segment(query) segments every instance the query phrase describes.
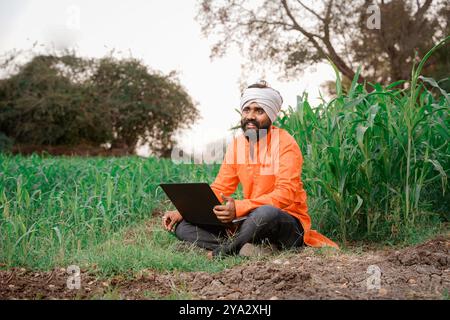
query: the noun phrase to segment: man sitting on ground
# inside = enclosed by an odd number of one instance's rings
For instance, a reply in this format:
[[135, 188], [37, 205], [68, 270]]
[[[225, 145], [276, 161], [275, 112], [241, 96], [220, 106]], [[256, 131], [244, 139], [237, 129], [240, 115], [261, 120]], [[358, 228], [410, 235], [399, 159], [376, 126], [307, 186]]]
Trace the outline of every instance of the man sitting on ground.
[[[179, 239], [192, 243], [209, 250], [209, 257], [232, 254], [250, 255], [256, 250], [253, 245], [267, 241], [279, 249], [299, 248], [305, 244], [314, 247], [328, 246], [339, 247], [332, 241], [311, 228], [311, 221], [308, 214], [307, 199], [301, 179], [301, 172], [303, 160], [300, 149], [294, 138], [286, 131], [272, 125], [282, 105], [282, 98], [279, 92], [268, 86], [265, 80], [247, 87], [241, 95], [240, 107], [242, 112], [241, 123], [243, 134], [237, 137], [228, 145], [225, 157], [218, 174], [211, 187], [218, 198], [224, 200], [224, 204], [215, 206], [213, 210], [219, 220], [230, 227], [196, 226], [184, 220], [178, 211], [167, 211], [163, 217], [163, 225], [166, 230], [173, 231]], [[243, 188], [244, 200], [236, 200], [231, 197], [240, 182]], [[231, 221], [241, 217], [247, 218], [235, 224]]]

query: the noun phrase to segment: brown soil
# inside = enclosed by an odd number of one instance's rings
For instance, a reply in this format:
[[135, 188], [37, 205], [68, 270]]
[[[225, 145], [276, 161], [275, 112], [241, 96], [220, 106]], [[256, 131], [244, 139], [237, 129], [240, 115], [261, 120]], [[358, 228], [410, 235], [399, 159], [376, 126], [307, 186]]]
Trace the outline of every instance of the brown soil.
[[[385, 249], [368, 250], [361, 253], [350, 253], [307, 248], [296, 254], [283, 254], [266, 258], [262, 260], [249, 260], [246, 264], [214, 274], [198, 272], [157, 273], [150, 270], [143, 270], [132, 279], [126, 279], [119, 276], [109, 279], [98, 279], [85, 271], [81, 271], [82, 288], [78, 290], [68, 290], [66, 284], [68, 275], [64, 269], [59, 269], [52, 272], [36, 272], [23, 269], [0, 271], [0, 299], [75, 299], [108, 298], [136, 299], [173, 298], [216, 299], [439, 299], [448, 298], [450, 289], [450, 236], [437, 238], [420, 245], [399, 250]], [[379, 288], [368, 288], [368, 282], [375, 275], [367, 270], [377, 270], [381, 271]], [[376, 287], [376, 281], [369, 284]]]

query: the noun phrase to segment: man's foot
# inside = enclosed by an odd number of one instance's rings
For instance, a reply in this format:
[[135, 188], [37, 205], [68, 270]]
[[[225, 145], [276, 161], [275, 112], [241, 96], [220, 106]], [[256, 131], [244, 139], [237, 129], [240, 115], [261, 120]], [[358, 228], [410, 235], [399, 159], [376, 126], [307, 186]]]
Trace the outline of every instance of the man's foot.
[[249, 257], [267, 256], [275, 252], [274, 248], [268, 246], [256, 245], [255, 245], [251, 243], [245, 243], [240, 250], [239, 253], [240, 256]]

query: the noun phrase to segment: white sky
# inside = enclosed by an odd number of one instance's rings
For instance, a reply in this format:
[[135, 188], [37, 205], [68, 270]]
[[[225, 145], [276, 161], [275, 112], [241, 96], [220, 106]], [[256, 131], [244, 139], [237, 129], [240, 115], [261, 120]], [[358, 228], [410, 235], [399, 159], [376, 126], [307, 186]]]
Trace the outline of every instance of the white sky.
[[[30, 49], [35, 41], [41, 44], [58, 48], [75, 47], [81, 56], [101, 57], [114, 48], [128, 56], [130, 51], [133, 57], [142, 59], [151, 69], [159, 70], [166, 74], [173, 70], [179, 71], [179, 80], [199, 106], [201, 117], [191, 129], [184, 132], [177, 137], [181, 147], [190, 150], [229, 135], [228, 129], [239, 121], [239, 116], [234, 110], [239, 104], [239, 82], [241, 74], [241, 64], [245, 61], [237, 50], [230, 51], [224, 58], [211, 61], [209, 57], [211, 43], [200, 34], [200, 26], [194, 19], [196, 12], [196, 0], [190, 0], [128, 0], [124, 1], [88, 0], [0, 0], [0, 53], [14, 49]], [[332, 67], [322, 64], [307, 69], [301, 78], [287, 82], [279, 82], [276, 75], [267, 70], [265, 79], [271, 86], [280, 91], [284, 99], [283, 109], [296, 104], [296, 96], [304, 91], [308, 92], [313, 104], [318, 102], [319, 87], [325, 80], [335, 79]], [[259, 75], [255, 74], [244, 80], [249, 84], [259, 79]]]

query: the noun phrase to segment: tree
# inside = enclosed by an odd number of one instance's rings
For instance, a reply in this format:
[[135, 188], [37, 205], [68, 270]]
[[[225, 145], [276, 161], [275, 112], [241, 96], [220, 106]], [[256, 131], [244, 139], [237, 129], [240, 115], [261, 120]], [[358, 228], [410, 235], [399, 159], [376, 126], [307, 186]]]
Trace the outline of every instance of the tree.
[[88, 93], [88, 86], [77, 78], [89, 68], [90, 70], [92, 61], [85, 60], [71, 56], [37, 55], [30, 61], [19, 67], [19, 72], [5, 79], [0, 80], [0, 131], [18, 143], [24, 143], [40, 145], [76, 145], [84, 142], [92, 144], [100, 144], [111, 138], [109, 124], [103, 120], [104, 112], [100, 112], [101, 105], [93, 104]]
[[176, 80], [176, 73], [172, 73], [167, 76], [155, 73], [149, 74], [147, 69], [140, 61], [133, 59], [120, 61], [112, 58], [104, 58], [99, 61], [95, 72], [91, 79], [91, 88], [94, 96], [101, 98], [96, 102], [109, 111], [105, 114], [113, 129], [112, 146], [124, 145], [134, 150], [135, 146], [140, 140], [149, 142], [152, 151], [160, 156], [169, 157], [174, 146], [173, 134], [177, 129], [188, 128], [197, 118], [199, 114], [191, 98]]
[[[100, 59], [85, 59], [78, 57], [73, 53], [67, 53], [63, 55], [37, 55], [28, 62], [18, 67], [18, 72], [0, 81], [0, 131], [16, 143], [57, 146], [62, 145], [75, 146], [85, 144], [96, 146], [103, 144], [124, 149], [133, 154], [138, 143], [149, 143], [151, 151], [156, 155], [168, 157], [176, 143], [173, 137], [176, 130], [189, 127], [197, 118], [199, 114], [195, 104], [176, 78], [176, 73], [165, 75], [150, 71], [141, 61], [132, 58], [119, 60], [111, 56]], [[9, 59], [2, 65], [5, 69], [13, 59]]]
[[[231, 45], [237, 45], [242, 51], [247, 53], [251, 61], [249, 68], [265, 63], [275, 63], [287, 78], [294, 77], [303, 71], [306, 66], [330, 59], [347, 79], [353, 79], [358, 66], [362, 65], [362, 71], [359, 81], [367, 81], [387, 82], [408, 78], [415, 55], [415, 51], [422, 55], [449, 32], [447, 21], [448, 15], [448, 5], [446, 0], [405, 1], [407, 0], [376, 1], [381, 14], [381, 29], [371, 29], [367, 28], [368, 9], [375, 1], [368, 0], [342, 1], [325, 0], [315, 1], [299, 0], [295, 1], [283, 0], [278, 1], [266, 0], [257, 3], [240, 0], [226, 0], [222, 1], [202, 0], [196, 17], [201, 25], [203, 34], [216, 39], [211, 51], [211, 57], [222, 56]], [[430, 61], [430, 65], [437, 63], [435, 59]]]

